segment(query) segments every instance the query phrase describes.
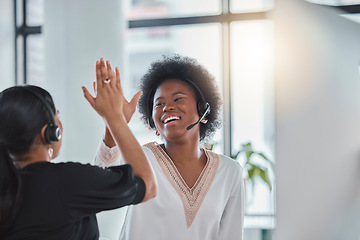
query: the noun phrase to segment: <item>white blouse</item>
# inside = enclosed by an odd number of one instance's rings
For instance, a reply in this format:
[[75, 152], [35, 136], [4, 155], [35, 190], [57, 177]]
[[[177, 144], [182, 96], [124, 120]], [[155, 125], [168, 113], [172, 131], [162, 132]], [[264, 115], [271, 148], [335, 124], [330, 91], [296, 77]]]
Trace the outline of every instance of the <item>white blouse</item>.
[[[158, 186], [158, 196], [144, 203], [133, 205], [128, 208], [124, 224], [121, 231], [119, 240], [142, 240], [146, 239], [163, 240], [243, 240], [244, 200], [244, 191], [242, 169], [238, 163], [228, 157], [206, 150], [207, 162], [205, 167], [192, 188], [188, 187], [170, 158], [159, 144], [152, 142], [142, 147], [156, 175]], [[104, 167], [123, 164], [118, 147], [109, 148], [102, 142], [94, 162], [98, 165]]]

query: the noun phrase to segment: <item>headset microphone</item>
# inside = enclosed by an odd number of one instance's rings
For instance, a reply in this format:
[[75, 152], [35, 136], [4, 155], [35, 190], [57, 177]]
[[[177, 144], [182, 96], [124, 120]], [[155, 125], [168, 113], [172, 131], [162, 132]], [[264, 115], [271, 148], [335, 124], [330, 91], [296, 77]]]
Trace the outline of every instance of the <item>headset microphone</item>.
[[210, 106], [207, 102], [206, 104], [206, 108], [204, 112], [200, 118], [196, 123], [190, 125], [185, 129], [189, 130], [193, 128], [195, 126], [202, 120], [203, 120], [205, 116], [207, 116], [210, 112]]

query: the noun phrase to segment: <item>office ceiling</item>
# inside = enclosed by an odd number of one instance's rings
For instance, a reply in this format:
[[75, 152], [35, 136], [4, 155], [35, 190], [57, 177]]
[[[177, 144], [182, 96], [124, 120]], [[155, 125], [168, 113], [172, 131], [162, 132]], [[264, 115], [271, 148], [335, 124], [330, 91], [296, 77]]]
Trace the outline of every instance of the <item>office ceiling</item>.
[[317, 4], [332, 7], [339, 9], [344, 13], [341, 15], [347, 18], [356, 22], [360, 23], [360, 0], [306, 0], [306, 1]]

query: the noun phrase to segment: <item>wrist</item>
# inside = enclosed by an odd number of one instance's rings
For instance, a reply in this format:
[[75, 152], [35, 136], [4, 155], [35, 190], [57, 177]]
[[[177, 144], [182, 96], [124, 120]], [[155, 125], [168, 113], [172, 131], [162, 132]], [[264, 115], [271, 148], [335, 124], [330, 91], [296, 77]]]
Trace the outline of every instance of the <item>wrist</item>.
[[104, 120], [107, 126], [108, 131], [109, 130], [112, 128], [109, 126], [120, 125], [127, 125], [127, 122], [124, 116], [125, 115], [120, 115], [116, 115], [109, 117], [104, 118]]
[[[106, 140], [109, 140], [109, 144], [112, 145], [112, 144], [116, 144], [114, 133], [115, 132], [122, 132], [128, 125], [126, 119], [123, 117], [125, 116], [120, 116], [116, 118], [110, 118], [104, 119], [105, 123], [106, 123], [107, 129], [108, 134], [105, 134]], [[115, 143], [110, 143], [113, 142]]]
[[116, 144], [114, 140], [108, 127], [106, 127], [105, 135], [103, 140], [105, 145], [110, 148], [114, 147], [115, 145], [116, 147]]

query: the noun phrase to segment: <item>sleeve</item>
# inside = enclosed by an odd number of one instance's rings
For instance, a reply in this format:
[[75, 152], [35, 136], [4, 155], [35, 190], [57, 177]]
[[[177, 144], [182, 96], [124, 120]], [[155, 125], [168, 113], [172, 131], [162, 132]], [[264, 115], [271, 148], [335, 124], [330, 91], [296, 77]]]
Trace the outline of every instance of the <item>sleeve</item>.
[[232, 190], [224, 211], [220, 224], [219, 236], [218, 240], [243, 240], [244, 218], [244, 210], [245, 212], [244, 203], [244, 187], [243, 172], [242, 168], [240, 164], [236, 163], [238, 165], [236, 169], [237, 169], [232, 186]]
[[116, 146], [115, 146], [111, 148], [105, 145], [104, 141], [102, 140], [101, 139], [96, 155], [95, 154], [94, 164], [100, 167], [104, 168], [112, 166], [116, 166], [119, 165], [124, 164], [121, 153], [118, 147]]
[[92, 213], [97, 213], [104, 210], [110, 210], [128, 205], [140, 203], [144, 198], [146, 189], [144, 181], [140, 178], [133, 175], [133, 171], [131, 165], [128, 164], [104, 169], [88, 164], [86, 165], [78, 163], [63, 163], [60, 180], [60, 193], [63, 203], [70, 212], [71, 215], [82, 215]]

